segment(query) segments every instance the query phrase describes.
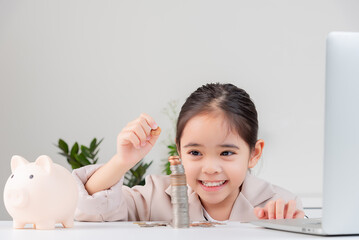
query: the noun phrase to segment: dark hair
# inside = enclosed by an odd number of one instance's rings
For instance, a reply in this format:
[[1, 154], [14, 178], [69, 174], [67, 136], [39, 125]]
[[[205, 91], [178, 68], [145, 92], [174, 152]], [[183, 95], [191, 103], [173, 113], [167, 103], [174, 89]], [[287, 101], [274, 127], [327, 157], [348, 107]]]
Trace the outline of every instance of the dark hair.
[[197, 115], [201, 114], [214, 112], [220, 110], [227, 119], [232, 130], [236, 130], [239, 134], [249, 146], [251, 150], [254, 148], [257, 140], [258, 130], [257, 112], [254, 104], [247, 93], [243, 90], [231, 84], [210, 83], [200, 87], [188, 97], [182, 107], [178, 118], [177, 125], [176, 143], [179, 149], [180, 145], [180, 140], [185, 126], [190, 119]]

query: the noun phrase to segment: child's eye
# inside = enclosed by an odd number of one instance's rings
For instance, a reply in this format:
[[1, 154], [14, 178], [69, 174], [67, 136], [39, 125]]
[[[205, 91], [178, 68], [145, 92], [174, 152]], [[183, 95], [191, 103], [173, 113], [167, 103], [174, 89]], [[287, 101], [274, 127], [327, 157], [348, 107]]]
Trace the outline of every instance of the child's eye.
[[229, 151], [225, 151], [220, 154], [223, 156], [230, 156], [234, 154], [234, 152]]
[[202, 154], [200, 152], [196, 151], [190, 151], [189, 154], [195, 156], [199, 156]]

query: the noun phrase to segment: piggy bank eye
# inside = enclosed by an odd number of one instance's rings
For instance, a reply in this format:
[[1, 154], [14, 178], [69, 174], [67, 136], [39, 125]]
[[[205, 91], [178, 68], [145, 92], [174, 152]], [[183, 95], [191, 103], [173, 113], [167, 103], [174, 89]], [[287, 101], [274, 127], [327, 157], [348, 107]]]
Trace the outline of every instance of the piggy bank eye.
[[14, 174], [12, 174], [11, 177], [12, 179], [14, 176]]
[[28, 177], [31, 179], [34, 177], [32, 174]]

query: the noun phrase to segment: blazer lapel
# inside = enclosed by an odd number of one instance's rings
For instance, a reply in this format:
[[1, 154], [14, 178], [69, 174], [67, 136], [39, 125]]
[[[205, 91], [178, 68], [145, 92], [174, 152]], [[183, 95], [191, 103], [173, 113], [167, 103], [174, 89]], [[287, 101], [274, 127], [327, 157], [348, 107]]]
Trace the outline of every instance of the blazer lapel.
[[241, 191], [236, 200], [233, 206], [232, 211], [230, 216], [230, 220], [236, 221], [247, 222], [257, 219], [254, 213], [254, 208], [258, 206], [268, 200], [272, 198], [275, 194], [271, 184], [254, 176], [249, 173], [247, 173], [246, 177], [242, 185]]

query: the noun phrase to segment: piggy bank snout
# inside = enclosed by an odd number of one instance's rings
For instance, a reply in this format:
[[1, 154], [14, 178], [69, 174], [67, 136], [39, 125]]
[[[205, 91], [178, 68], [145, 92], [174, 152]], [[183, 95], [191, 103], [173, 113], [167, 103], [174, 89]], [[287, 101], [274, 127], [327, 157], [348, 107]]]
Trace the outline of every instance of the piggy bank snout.
[[27, 205], [28, 201], [28, 193], [27, 195], [26, 191], [17, 189], [8, 189], [5, 194], [5, 198], [8, 205], [13, 207], [20, 208], [24, 207]]

